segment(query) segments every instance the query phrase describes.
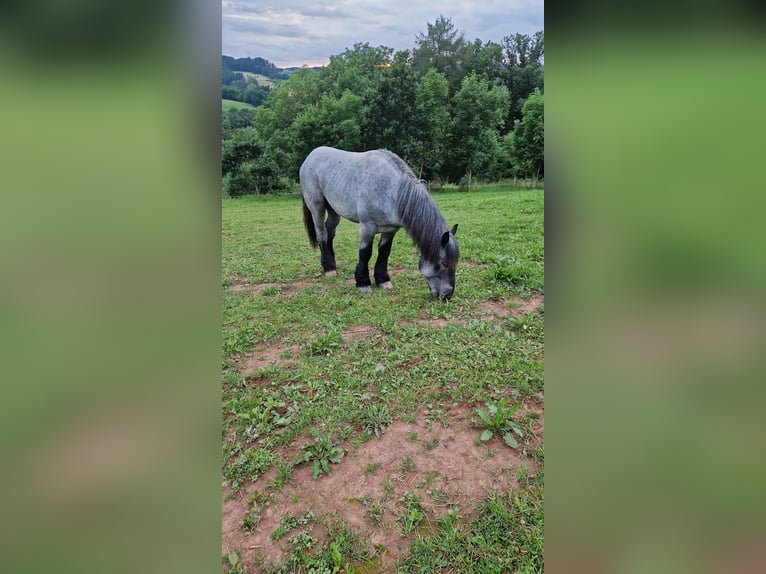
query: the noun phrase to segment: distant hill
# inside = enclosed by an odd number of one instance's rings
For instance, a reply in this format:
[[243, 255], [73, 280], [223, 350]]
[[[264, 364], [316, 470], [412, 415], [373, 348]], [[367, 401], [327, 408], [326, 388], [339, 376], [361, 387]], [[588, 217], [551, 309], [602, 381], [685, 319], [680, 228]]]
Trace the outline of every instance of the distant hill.
[[[289, 78], [291, 74], [300, 69], [300, 67], [280, 68], [264, 58], [234, 58], [223, 54], [222, 59], [222, 103], [224, 110], [231, 108], [231, 103], [227, 104], [226, 101], [244, 102], [253, 106], [257, 106], [264, 102], [271, 89], [281, 81]], [[321, 67], [309, 68], [316, 71], [321, 70]]]
[[284, 73], [283, 69], [277, 67], [271, 62], [263, 58], [258, 57], [254, 58], [249, 57], [243, 58], [235, 58], [224, 55], [222, 57], [222, 69], [234, 72], [247, 72], [255, 74], [259, 74], [268, 78], [277, 79], [287, 79], [288, 75]]
[[[289, 67], [283, 69], [286, 74], [291, 74], [297, 71], [298, 70], [303, 69], [303, 67]], [[315, 66], [311, 67], [307, 68], [315, 71], [319, 71], [323, 68], [320, 66]]]

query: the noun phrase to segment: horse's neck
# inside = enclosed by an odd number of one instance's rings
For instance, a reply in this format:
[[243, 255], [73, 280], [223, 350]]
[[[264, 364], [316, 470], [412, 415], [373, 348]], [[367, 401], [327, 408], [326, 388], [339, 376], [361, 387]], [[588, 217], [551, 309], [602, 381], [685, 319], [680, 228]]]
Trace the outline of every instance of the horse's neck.
[[422, 254], [431, 261], [437, 260], [439, 244], [443, 230], [447, 226], [444, 218], [433, 199], [426, 191], [414, 187], [409, 190], [407, 199], [400, 214], [402, 226], [412, 239]]

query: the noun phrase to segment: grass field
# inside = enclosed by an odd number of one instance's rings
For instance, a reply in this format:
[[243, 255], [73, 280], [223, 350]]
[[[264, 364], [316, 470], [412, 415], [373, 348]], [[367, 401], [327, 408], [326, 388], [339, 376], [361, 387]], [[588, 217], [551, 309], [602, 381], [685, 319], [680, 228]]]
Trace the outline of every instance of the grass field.
[[254, 73], [250, 72], [240, 71], [240, 72], [245, 78], [252, 79], [256, 80], [257, 84], [261, 86], [272, 88], [276, 85], [277, 82], [270, 78], [261, 74]]
[[222, 99], [222, 110], [233, 108], [255, 108], [251, 104], [227, 99]]
[[357, 293], [353, 278], [358, 246], [358, 226], [343, 219], [336, 236], [337, 277], [322, 276], [318, 251], [310, 248], [303, 228], [300, 200], [290, 197], [254, 197], [223, 201], [223, 515], [223, 572], [534, 572], [543, 571], [543, 485], [544, 243], [542, 190], [516, 190], [494, 187], [468, 193], [446, 192], [433, 195], [449, 224], [459, 223], [457, 237], [461, 250], [454, 298], [449, 302], [430, 300], [425, 280], [417, 272], [418, 252], [403, 230], [396, 236], [389, 262], [394, 289]]

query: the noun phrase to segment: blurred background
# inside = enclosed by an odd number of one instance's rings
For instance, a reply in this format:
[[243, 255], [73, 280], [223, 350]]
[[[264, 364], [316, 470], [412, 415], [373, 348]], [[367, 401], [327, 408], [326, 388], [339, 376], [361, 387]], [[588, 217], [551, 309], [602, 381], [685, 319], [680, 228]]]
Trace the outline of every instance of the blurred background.
[[546, 565], [551, 572], [762, 572], [766, 568], [764, 470], [765, 420], [760, 411], [766, 397], [762, 381], [766, 340], [763, 225], [764, 185], [761, 171], [766, 92], [763, 16], [748, 3], [700, 2], [662, 3], [546, 2], [547, 80], [546, 284], [546, 443]]
[[118, 2], [32, 0], [5, 3], [0, 16], [0, 198], [0, 438], [3, 453], [0, 506], [0, 570], [7, 572], [211, 572], [220, 567], [220, 145], [220, 6], [201, 2], [152, 1]]
[[[35, 0], [5, 3], [0, 21], [0, 318], [0, 439], [3, 448], [0, 547], [3, 572], [209, 572], [220, 567], [220, 6], [201, 2], [58, 2]], [[764, 512], [764, 357], [763, 150], [766, 47], [762, 15], [753, 4], [724, 2], [647, 3], [555, 2], [546, 2], [547, 38], [547, 385], [547, 568], [555, 572], [761, 572], [766, 564]]]

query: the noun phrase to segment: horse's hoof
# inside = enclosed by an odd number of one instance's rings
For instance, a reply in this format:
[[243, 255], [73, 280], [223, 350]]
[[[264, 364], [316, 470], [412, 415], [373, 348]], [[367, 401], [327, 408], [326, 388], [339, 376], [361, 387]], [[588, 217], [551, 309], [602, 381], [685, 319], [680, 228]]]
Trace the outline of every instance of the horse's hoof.
[[387, 281], [380, 284], [379, 285], [380, 288], [385, 289], [393, 289], [393, 286], [391, 282], [389, 281]]
[[359, 292], [363, 292], [362, 293], [371, 291], [371, 287], [369, 286], [361, 286], [363, 287], [358, 287]]
[[337, 270], [329, 270], [331, 271], [327, 271], [323, 274], [327, 277], [330, 277], [338, 275], [337, 274]]

